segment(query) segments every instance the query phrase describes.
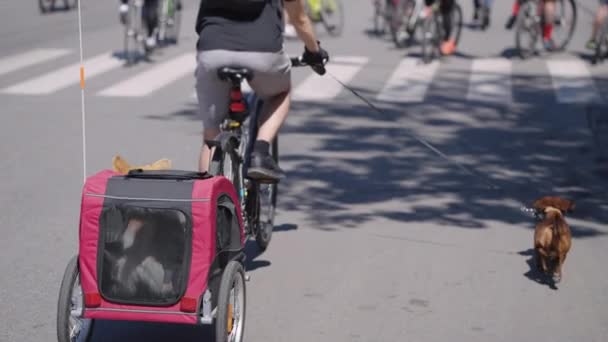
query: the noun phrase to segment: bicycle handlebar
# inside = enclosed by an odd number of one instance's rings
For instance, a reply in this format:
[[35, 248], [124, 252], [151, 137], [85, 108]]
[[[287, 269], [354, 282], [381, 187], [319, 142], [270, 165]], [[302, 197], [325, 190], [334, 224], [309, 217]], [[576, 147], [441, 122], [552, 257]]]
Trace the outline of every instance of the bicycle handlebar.
[[320, 75], [324, 75], [326, 72], [325, 66], [324, 64], [328, 62], [325, 59], [323, 64], [315, 65], [309, 64], [304, 62], [302, 56], [290, 58], [292, 67], [299, 67], [310, 66], [316, 73]]

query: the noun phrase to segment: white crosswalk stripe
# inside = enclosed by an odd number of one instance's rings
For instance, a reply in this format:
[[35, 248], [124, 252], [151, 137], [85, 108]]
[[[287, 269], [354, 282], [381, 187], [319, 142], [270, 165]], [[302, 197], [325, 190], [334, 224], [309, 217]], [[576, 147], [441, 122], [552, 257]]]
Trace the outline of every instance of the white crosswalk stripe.
[[49, 61], [66, 55], [70, 53], [70, 50], [64, 49], [37, 49], [23, 53], [7, 57], [0, 59], [0, 75], [3, 75], [12, 72], [37, 64]]
[[511, 61], [501, 58], [490, 58], [486, 59], [478, 59], [473, 61], [470, 73], [469, 87], [466, 100], [480, 102], [487, 102], [501, 104], [508, 104], [513, 101], [511, 80], [512, 66]]
[[195, 68], [195, 57], [194, 53], [187, 53], [163, 63], [149, 70], [143, 72], [135, 76], [99, 92], [99, 95], [104, 96], [129, 97], [139, 97], [149, 95], [167, 85], [189, 74], [192, 75]]
[[[1, 91], [2, 93], [32, 95], [41, 95], [50, 94], [54, 92], [76, 84], [80, 83], [80, 62], [60, 69], [6, 88]], [[114, 69], [121, 67], [124, 63], [113, 57], [110, 53], [104, 53], [84, 61], [86, 79], [88, 80], [96, 76]]]
[[[536, 83], [522, 83], [522, 89], [513, 89], [513, 83], [520, 76], [514, 68], [522, 68], [520, 64], [504, 58], [488, 58], [472, 59], [469, 68], [459, 68], [457, 72], [450, 72], [452, 67], [436, 60], [426, 65], [416, 58], [408, 57], [400, 60], [387, 79], [375, 79], [372, 86], [377, 101], [399, 104], [421, 103], [428, 101], [434, 90], [441, 89], [442, 84], [458, 83], [458, 88], [464, 90], [465, 99], [459, 94], [459, 101], [499, 104], [509, 104], [514, 102], [519, 91], [530, 92], [526, 87], [536, 87]], [[95, 77], [97, 96], [107, 97], [138, 98], [152, 95], [160, 89], [180, 80], [187, 80], [192, 84], [195, 65], [194, 53], [185, 53], [157, 64], [143, 65], [137, 73], [123, 74], [128, 76], [116, 81], [116, 77], [122, 70], [124, 62], [114, 57], [110, 51], [85, 60], [85, 70], [87, 82]], [[551, 79], [556, 103], [596, 103], [604, 100], [586, 62], [578, 59], [536, 61], [533, 77], [545, 78], [547, 74]], [[48, 72], [0, 89], [0, 94], [23, 95], [46, 95], [79, 84], [79, 63], [61, 66]], [[292, 98], [297, 101], [332, 101], [343, 91], [343, 87], [331, 77], [319, 75], [312, 73], [303, 78], [296, 77]], [[74, 52], [67, 49], [45, 49], [41, 48], [14, 55], [0, 58], [0, 76], [12, 73], [24, 72], [40, 64], [61, 63], [60, 58]], [[352, 84], [355, 77], [364, 80], [372, 73], [377, 74], [373, 67], [367, 69], [369, 58], [362, 56], [337, 56], [327, 65], [328, 72], [347, 85]], [[251, 91], [250, 86], [244, 81], [243, 92]], [[196, 101], [196, 92], [192, 91], [192, 99]], [[112, 79], [113, 83], [103, 83], [108, 79]], [[447, 73], [440, 72], [445, 65]], [[432, 87], [435, 82], [439, 88]], [[100, 77], [107, 74], [108, 78]]]
[[584, 62], [580, 60], [552, 60], [547, 62], [548, 69], [551, 76], [553, 85], [558, 103], [589, 103], [601, 101], [601, 97], [596, 87], [589, 70]]
[[419, 59], [413, 58], [405, 58], [393, 73], [384, 87], [377, 97], [377, 100], [382, 101], [400, 103], [410, 103], [421, 102], [424, 100], [429, 87], [439, 67], [439, 62], [435, 61], [428, 64], [421, 64]]
[[[316, 74], [312, 74], [299, 85], [294, 91], [292, 98], [299, 101], [327, 101], [336, 97], [342, 91], [342, 86], [337, 82], [329, 77], [323, 77]], [[332, 59], [331, 63], [327, 65], [327, 71], [344, 83], [349, 83], [368, 62], [368, 58], [364, 57], [341, 57], [339, 56]]]

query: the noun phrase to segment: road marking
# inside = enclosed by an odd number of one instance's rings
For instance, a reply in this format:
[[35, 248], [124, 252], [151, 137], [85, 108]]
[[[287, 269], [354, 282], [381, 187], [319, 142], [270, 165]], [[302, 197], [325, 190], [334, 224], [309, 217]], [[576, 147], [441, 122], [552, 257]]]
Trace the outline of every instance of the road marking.
[[420, 63], [418, 58], [406, 58], [401, 61], [399, 65], [393, 73], [383, 89], [377, 96], [377, 101], [382, 101], [400, 103], [407, 103], [422, 102], [424, 99], [435, 74], [439, 67], [439, 62], [437, 61], [427, 64]]
[[[334, 98], [341, 92], [342, 88], [340, 84], [330, 77], [322, 77], [314, 73], [307, 78], [294, 90], [293, 99], [303, 101], [319, 101], [330, 100]], [[344, 83], [350, 82], [363, 67], [368, 62], [368, 58], [362, 57], [334, 57], [326, 67], [327, 71]]]
[[194, 53], [187, 53], [163, 63], [149, 70], [139, 74], [115, 85], [105, 89], [98, 93], [98, 95], [105, 96], [128, 97], [139, 97], [148, 95], [189, 74], [192, 74], [195, 69], [195, 57]]
[[569, 60], [565, 61], [547, 61], [549, 73], [551, 74], [553, 87], [554, 88], [558, 103], [579, 103], [600, 102], [601, 98], [593, 80], [590, 72], [584, 62], [579, 60]]
[[36, 49], [28, 52], [0, 59], [0, 75], [1, 75], [16, 71], [32, 65], [41, 63], [64, 56], [70, 53], [70, 50], [62, 49]]
[[467, 96], [468, 101], [487, 102], [505, 104], [509, 104], [513, 102], [511, 77], [512, 69], [512, 62], [503, 58], [488, 58], [486, 59], [477, 59], [473, 61], [470, 74], [469, 86]]
[[[2, 90], [3, 93], [33, 95], [42, 95], [49, 94], [54, 92], [76, 84], [80, 84], [80, 63], [70, 65], [50, 73], [25, 81]], [[113, 57], [111, 53], [105, 53], [84, 61], [84, 65], [86, 70], [86, 76], [88, 80], [98, 75], [123, 66], [123, 62]]]

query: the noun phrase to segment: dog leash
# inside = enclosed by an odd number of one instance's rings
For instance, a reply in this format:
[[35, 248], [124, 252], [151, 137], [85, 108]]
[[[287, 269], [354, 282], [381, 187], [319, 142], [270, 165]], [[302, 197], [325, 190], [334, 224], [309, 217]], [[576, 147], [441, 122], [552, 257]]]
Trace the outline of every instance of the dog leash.
[[[500, 191], [507, 191], [502, 187], [497, 185], [490, 181], [487, 176], [453, 159], [432, 144], [427, 140], [417, 135], [406, 129], [405, 129], [405, 135], [415, 140], [430, 150], [440, 158], [459, 169], [470, 176], [480, 179], [487, 189], [487, 190]], [[351, 87], [347, 85], [339, 79], [328, 70], [327, 69], [327, 74], [340, 85], [346, 89], [363, 102], [370, 108], [382, 116], [386, 116], [386, 113], [375, 105], [368, 99]], [[516, 200], [520, 206], [520, 209], [524, 214], [535, 217], [536, 215], [536, 210], [532, 208], [520, 200]]]

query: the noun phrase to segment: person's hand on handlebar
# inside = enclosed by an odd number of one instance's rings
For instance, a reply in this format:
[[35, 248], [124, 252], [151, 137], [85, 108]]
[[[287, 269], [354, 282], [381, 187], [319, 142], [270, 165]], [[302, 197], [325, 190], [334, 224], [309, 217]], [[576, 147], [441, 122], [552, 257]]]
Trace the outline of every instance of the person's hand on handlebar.
[[329, 60], [329, 55], [327, 51], [322, 48], [319, 43], [318, 49], [319, 50], [315, 52], [311, 51], [305, 46], [305, 50], [302, 56], [302, 62], [308, 65], [313, 66], [324, 66]]

